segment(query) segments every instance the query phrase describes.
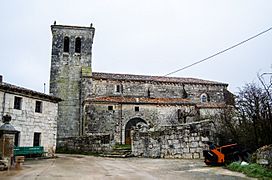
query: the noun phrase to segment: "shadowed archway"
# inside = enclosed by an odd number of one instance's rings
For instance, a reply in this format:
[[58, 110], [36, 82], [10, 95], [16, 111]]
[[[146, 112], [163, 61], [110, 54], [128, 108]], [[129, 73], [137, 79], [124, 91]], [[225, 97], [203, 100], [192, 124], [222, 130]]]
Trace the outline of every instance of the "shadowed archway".
[[137, 125], [137, 123], [141, 122], [147, 124], [146, 121], [142, 120], [144, 119], [138, 118], [132, 118], [134, 119], [130, 119], [127, 123], [125, 127], [125, 144], [129, 144], [130, 146], [131, 142], [131, 129]]

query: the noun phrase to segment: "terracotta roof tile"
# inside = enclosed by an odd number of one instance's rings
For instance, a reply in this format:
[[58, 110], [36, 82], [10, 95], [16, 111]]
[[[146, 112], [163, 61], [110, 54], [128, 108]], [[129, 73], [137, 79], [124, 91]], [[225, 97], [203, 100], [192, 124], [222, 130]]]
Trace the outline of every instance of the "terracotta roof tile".
[[134, 81], [151, 81], [156, 82], [175, 83], [194, 84], [204, 84], [217, 85], [221, 85], [228, 86], [228, 84], [224, 83], [217, 82], [213, 81], [205, 80], [194, 78], [189, 78], [175, 77], [157, 76], [138, 75], [126, 74], [119, 74], [109, 73], [93, 72], [92, 74], [92, 78], [97, 79], [121, 80]]
[[196, 107], [201, 108], [222, 108], [226, 107], [226, 104], [224, 103], [208, 102], [210, 103], [200, 103], [196, 105]]
[[57, 97], [49, 95], [39, 92], [28, 89], [21, 87], [13, 85], [8, 83], [3, 82], [1, 83], [0, 84], [0, 90], [2, 90], [6, 92], [22, 95], [27, 96], [34, 96], [54, 102], [58, 102], [62, 100], [61, 99]]
[[89, 98], [85, 101], [94, 102], [100, 102], [115, 103], [134, 104], [178, 104], [185, 104], [196, 105], [188, 99], [176, 98], [149, 98], [139, 97], [141, 98], [133, 97], [98, 97], [94, 98]]

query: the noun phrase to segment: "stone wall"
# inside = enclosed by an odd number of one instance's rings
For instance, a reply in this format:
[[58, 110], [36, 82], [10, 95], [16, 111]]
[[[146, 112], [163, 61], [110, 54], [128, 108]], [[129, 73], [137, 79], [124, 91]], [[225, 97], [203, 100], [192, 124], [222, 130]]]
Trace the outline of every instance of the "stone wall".
[[[205, 93], [209, 96], [210, 102], [224, 102], [224, 89], [226, 89], [226, 85], [215, 85], [195, 84], [173, 83], [153, 83], [149, 82], [129, 81], [125, 81], [119, 82], [121, 81], [105, 80], [99, 80], [93, 79], [93, 94], [96, 96], [123, 96], [144, 97], [148, 97], [148, 90], [151, 98], [184, 98], [184, 89], [187, 95], [192, 101], [192, 102], [199, 103], [201, 94]], [[116, 93], [116, 88], [117, 84], [121, 86], [121, 91]]]
[[[82, 90], [83, 89], [82, 84], [82, 75], [91, 75], [91, 66], [92, 46], [95, 28], [91, 27], [77, 27], [57, 25], [51, 25], [52, 35], [52, 47], [51, 62], [50, 85], [50, 91], [53, 95], [62, 99], [63, 101], [59, 103], [58, 131], [58, 137], [64, 137], [77, 136], [81, 134], [82, 129], [81, 125], [82, 103], [82, 97], [84, 97]], [[81, 38], [81, 51], [76, 53], [75, 48], [75, 44], [76, 38]], [[64, 40], [65, 36], [69, 38], [69, 51], [64, 53]]]
[[[155, 127], [179, 125], [184, 123], [193, 122], [202, 119], [208, 119], [212, 116], [216, 115], [222, 107], [221, 105], [225, 103], [224, 94], [226, 87], [225, 85], [209, 84], [193, 84], [156, 82], [134, 81], [125, 81], [98, 79], [94, 78], [92, 81], [92, 97], [105, 97], [140, 98], [146, 98], [151, 100], [158, 98], [184, 98], [184, 89], [187, 95], [186, 101], [191, 103], [184, 103], [180, 102], [165, 104], [161, 103], [153, 104], [143, 103], [135, 101], [133, 103], [105, 101], [101, 102], [92, 102], [91, 100], [84, 104], [84, 131], [86, 134], [91, 133], [109, 133], [113, 135], [116, 142], [121, 143], [125, 143], [125, 128], [127, 123], [134, 118], [139, 118], [145, 121], [149, 127]], [[180, 110], [191, 115], [186, 117], [186, 120], [178, 117], [178, 111]], [[209, 96], [209, 102], [201, 103], [200, 96], [204, 93]], [[139, 111], [135, 111], [135, 107], [139, 107]], [[113, 110], [108, 110], [109, 106], [111, 106]], [[117, 91], [117, 86], [119, 86], [119, 91]]]
[[[41, 133], [40, 138], [40, 145], [44, 147], [46, 152], [54, 152], [56, 145], [57, 127], [57, 123], [58, 103], [42, 99], [39, 99], [39, 97], [34, 97], [26, 96], [23, 94], [18, 94], [6, 93], [0, 90], [0, 105], [1, 117], [6, 114], [11, 115], [12, 119], [10, 123], [14, 126], [14, 128], [20, 132], [19, 137], [19, 146], [33, 146], [34, 132]], [[14, 97], [16, 96], [22, 98], [21, 109], [14, 109]], [[35, 112], [35, 104], [37, 100], [42, 102], [42, 113]], [[4, 123], [0, 122], [0, 126]]]
[[178, 126], [168, 127], [162, 127], [161, 129], [153, 131], [149, 130], [147, 131], [143, 131], [140, 129], [135, 129], [132, 133], [132, 155], [153, 158], [177, 158], [196, 159], [203, 158], [203, 154], [202, 152], [204, 148], [208, 148], [205, 142], [209, 141], [213, 141], [213, 134], [214, 130], [212, 121], [206, 120], [200, 122], [190, 123]]
[[92, 135], [76, 137], [60, 138], [58, 140], [58, 145], [57, 143], [58, 151], [61, 152], [78, 152], [82, 153], [87, 152], [85, 153], [93, 152], [100, 153], [104, 152], [108, 152], [111, 150], [111, 146], [112, 140], [109, 134], [98, 134], [96, 135]]
[[[183, 119], [178, 119], [178, 110], [182, 109], [185, 111], [189, 111], [190, 109], [194, 109], [194, 106], [176, 105], [172, 105], [132, 104], [120, 104], [110, 103], [106, 104], [100, 103], [85, 104], [85, 134], [94, 133], [108, 133], [113, 135], [115, 141], [119, 143], [125, 143], [125, 128], [127, 123], [131, 120], [135, 118], [139, 118], [146, 122], [149, 127], [154, 128], [158, 128], [164, 126], [178, 125], [183, 123]], [[187, 122], [192, 122], [196, 120], [196, 116], [191, 116], [186, 119]], [[112, 106], [113, 110], [108, 110], [108, 106]], [[139, 107], [139, 111], [135, 111], [135, 107]]]

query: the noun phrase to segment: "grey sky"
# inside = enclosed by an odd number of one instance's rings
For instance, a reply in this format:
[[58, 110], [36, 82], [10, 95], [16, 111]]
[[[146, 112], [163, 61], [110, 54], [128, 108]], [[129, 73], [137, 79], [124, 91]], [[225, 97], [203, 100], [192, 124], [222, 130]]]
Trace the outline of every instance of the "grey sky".
[[[4, 77], [4, 81], [39, 91], [43, 91], [43, 85], [45, 81], [48, 87], [50, 70], [51, 38], [50, 26], [55, 19], [58, 24], [88, 26], [93, 23], [96, 30], [93, 48], [93, 71], [119, 73], [125, 73], [149, 75], [163, 75], [211, 55], [262, 31], [272, 26], [272, 1], [266, 0], [201, 0], [197, 1], [167, 0], [46, 0], [7, 0], [1, 2], [0, 11], [1, 33], [0, 54], [0, 72]], [[272, 30], [256, 39], [203, 63], [172, 75], [180, 77], [193, 77], [229, 83], [229, 89], [233, 92], [237, 92], [238, 88], [248, 82], [257, 81], [256, 73], [271, 71], [272, 57]]]

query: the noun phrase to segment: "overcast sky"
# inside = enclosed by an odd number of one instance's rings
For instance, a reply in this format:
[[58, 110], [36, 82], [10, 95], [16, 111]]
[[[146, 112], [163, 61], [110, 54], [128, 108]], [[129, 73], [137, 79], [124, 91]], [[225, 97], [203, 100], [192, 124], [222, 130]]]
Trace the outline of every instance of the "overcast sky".
[[[123, 73], [149, 75], [163, 75], [209, 56], [248, 38], [262, 31], [272, 27], [272, 1], [266, 0], [190, 0], [186, 1], [180, 0], [57, 0], [7, 0], [0, 2], [0, 20], [1, 24], [0, 33], [1, 38], [0, 47], [0, 74], [4, 76], [4, 81], [38, 91], [43, 91], [43, 84], [47, 83], [47, 93], [49, 81], [51, 54], [51, 34], [50, 27], [56, 19], [57, 24], [87, 26], [93, 23], [96, 30], [93, 47], [93, 71], [100, 72]], [[179, 77], [192, 77], [228, 83], [230, 91], [235, 92], [246, 83], [257, 81], [256, 73], [271, 72], [272, 60], [272, 31], [250, 41], [243, 45], [218, 56], [208, 61], [172, 75]]]

